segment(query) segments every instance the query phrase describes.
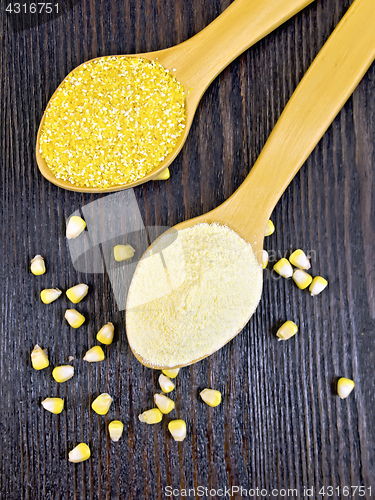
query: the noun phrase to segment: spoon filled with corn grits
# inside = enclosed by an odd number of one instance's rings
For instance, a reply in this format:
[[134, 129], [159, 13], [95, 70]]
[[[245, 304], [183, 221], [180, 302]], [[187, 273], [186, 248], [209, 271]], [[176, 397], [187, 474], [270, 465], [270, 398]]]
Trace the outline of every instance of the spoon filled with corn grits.
[[150, 368], [162, 369], [182, 367], [203, 359], [219, 349], [241, 331], [254, 312], [260, 299], [262, 286], [262, 251], [265, 228], [270, 215], [280, 196], [328, 128], [375, 58], [375, 3], [371, 0], [355, 0], [314, 61], [292, 96], [247, 178], [236, 192], [224, 203], [209, 213], [176, 225], [158, 238], [144, 254], [138, 264], [129, 289], [126, 312], [126, 330], [130, 347], [139, 361]]
[[178, 154], [186, 139], [198, 104], [207, 87], [224, 68], [244, 51], [314, 0], [235, 0], [218, 18], [194, 37], [174, 47], [163, 50], [136, 55], [110, 56], [94, 59], [79, 66], [66, 77], [51, 98], [42, 118], [37, 137], [36, 156], [39, 169], [45, 178], [62, 188], [82, 192], [111, 192], [135, 186], [153, 179], [166, 178], [166, 169]]

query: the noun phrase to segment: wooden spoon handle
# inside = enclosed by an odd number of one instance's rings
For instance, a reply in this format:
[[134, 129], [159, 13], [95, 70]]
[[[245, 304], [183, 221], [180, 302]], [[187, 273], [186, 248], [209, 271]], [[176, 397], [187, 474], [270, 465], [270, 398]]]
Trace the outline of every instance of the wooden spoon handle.
[[294, 92], [278, 121], [250, 173], [241, 186], [218, 210], [237, 226], [241, 225], [240, 232], [244, 235], [248, 232], [254, 239], [254, 225], [257, 226], [255, 241], [262, 246], [265, 225], [273, 209], [283, 192], [312, 151], [360, 81], [375, 58], [375, 0], [355, 0], [327, 41]]

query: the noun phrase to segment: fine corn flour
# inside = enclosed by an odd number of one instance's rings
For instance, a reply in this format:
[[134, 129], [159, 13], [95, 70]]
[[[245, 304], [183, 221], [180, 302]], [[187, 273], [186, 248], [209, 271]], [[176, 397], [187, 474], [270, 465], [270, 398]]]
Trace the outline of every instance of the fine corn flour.
[[151, 367], [163, 368], [187, 365], [208, 355], [220, 348], [232, 338], [243, 328], [254, 311], [260, 299], [262, 287], [262, 272], [251, 246], [236, 233], [227, 227], [216, 223], [201, 223], [179, 231], [170, 231], [161, 237], [147, 252], [138, 265], [130, 287], [127, 304], [126, 321], [128, 340], [133, 351], [142, 362]]

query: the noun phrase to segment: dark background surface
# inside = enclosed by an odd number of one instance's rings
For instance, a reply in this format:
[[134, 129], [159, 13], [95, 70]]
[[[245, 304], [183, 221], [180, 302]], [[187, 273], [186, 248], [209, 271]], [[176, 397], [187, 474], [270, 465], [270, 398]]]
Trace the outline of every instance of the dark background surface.
[[[242, 333], [215, 355], [180, 372], [175, 393], [178, 417], [187, 420], [188, 438], [177, 445], [167, 431], [168, 418], [154, 427], [139, 423], [137, 415], [151, 405], [159, 373], [143, 367], [131, 354], [126, 340], [123, 311], [118, 311], [107, 274], [86, 274], [75, 271], [64, 234], [66, 217], [101, 197], [64, 191], [47, 182], [37, 170], [34, 147], [38, 125], [50, 96], [67, 73], [86, 59], [109, 54], [144, 52], [175, 45], [201, 30], [227, 7], [231, 0], [81, 0], [68, 12], [50, 22], [28, 29], [13, 29], [5, 13], [6, 0], [0, 4], [1, 207], [0, 424], [1, 433], [0, 490], [1, 499], [164, 499], [163, 489], [169, 484], [176, 488], [208, 487], [297, 488], [301, 499], [304, 486], [314, 489], [313, 498], [327, 498], [317, 494], [321, 487], [367, 486], [375, 496], [374, 341], [375, 332], [374, 213], [375, 65], [371, 67], [353, 95], [281, 199], [273, 214], [277, 233], [266, 239], [265, 248], [283, 254], [298, 247], [314, 253], [312, 272], [328, 278], [329, 288], [314, 299], [288, 281], [272, 279], [266, 270], [263, 297], [256, 313]], [[172, 166], [170, 181], [144, 184], [134, 190], [145, 225], [169, 226], [207, 211], [224, 201], [244, 180], [290, 96], [317, 53], [352, 1], [348, 0], [318, 0], [237, 59], [212, 84], [202, 100], [185, 147]], [[62, 318], [68, 303], [65, 297], [46, 307], [38, 300], [41, 288], [57, 286], [64, 290], [80, 281], [90, 284], [90, 294], [77, 308], [85, 313], [88, 321], [78, 330], [72, 330]], [[106, 361], [89, 366], [79, 359], [95, 342], [96, 331], [108, 320], [116, 323], [116, 342], [108, 349]], [[66, 363], [73, 354], [76, 374], [68, 383], [57, 385], [50, 376], [53, 365]], [[52, 366], [40, 372], [32, 370], [29, 354], [36, 342], [47, 348]], [[81, 440], [89, 443], [93, 457], [81, 465], [68, 463], [68, 452]], [[90, 403], [101, 392], [109, 392], [115, 400], [108, 415], [102, 418], [91, 411]], [[287, 343], [276, 342], [275, 329], [288, 318], [300, 325], [298, 335]], [[206, 385], [222, 390], [224, 402], [215, 409], [207, 407], [197, 395]], [[355, 379], [356, 389], [346, 401], [335, 396], [334, 381], [339, 375]], [[40, 400], [57, 394], [67, 401], [63, 413], [57, 417], [41, 409]], [[125, 423], [124, 437], [116, 445], [108, 438], [107, 423], [117, 417]], [[47, 274], [35, 278], [29, 271], [29, 261], [38, 252], [46, 258]], [[333, 498], [347, 498], [336, 490]]]

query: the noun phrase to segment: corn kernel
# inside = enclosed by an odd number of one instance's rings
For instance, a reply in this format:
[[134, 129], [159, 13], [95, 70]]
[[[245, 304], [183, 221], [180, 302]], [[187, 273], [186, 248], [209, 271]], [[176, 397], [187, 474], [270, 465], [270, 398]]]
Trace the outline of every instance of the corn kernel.
[[317, 277], [314, 277], [310, 286], [309, 289], [311, 296], [315, 296], [322, 292], [327, 286], [328, 285], [328, 281], [324, 279], [324, 278], [320, 276], [315, 276]]
[[115, 442], [119, 441], [122, 435], [124, 426], [122, 422], [117, 420], [113, 420], [115, 421], [110, 422], [108, 426], [109, 434], [112, 441]]
[[97, 362], [101, 361], [105, 359], [105, 355], [102, 348], [99, 346], [95, 346], [87, 351], [83, 359], [84, 360], [88, 362]]
[[159, 383], [161, 388], [164, 393], [168, 393], [172, 391], [175, 387], [175, 384], [167, 377], [162, 373], [159, 377]]
[[283, 258], [276, 262], [273, 267], [274, 271], [278, 273], [280, 275], [285, 278], [290, 278], [293, 274], [293, 269], [290, 263], [286, 258]]
[[45, 273], [46, 271], [45, 262], [43, 257], [39, 255], [36, 255], [31, 261], [30, 269], [33, 274], [36, 275], [41, 275]]
[[66, 229], [66, 237], [69, 239], [73, 239], [77, 237], [83, 232], [86, 227], [86, 223], [81, 217], [77, 216], [72, 216], [69, 220]]
[[52, 375], [56, 382], [61, 383], [66, 381], [73, 377], [74, 373], [74, 367], [70, 365], [62, 365], [54, 368], [52, 372]]
[[262, 269], [264, 269], [268, 266], [269, 256], [267, 251], [265, 250], [263, 250], [262, 253]]
[[309, 260], [306, 255], [301, 249], [297, 249], [290, 255], [289, 260], [292, 265], [300, 269], [305, 270], [306, 270], [310, 269], [311, 265]]
[[75, 309], [67, 309], [65, 313], [65, 318], [68, 322], [71, 327], [75, 328], [79, 328], [85, 321], [85, 317]]
[[63, 399], [59, 398], [47, 398], [41, 403], [45, 410], [55, 414], [60, 414], [62, 411], [64, 407], [64, 403]]
[[172, 378], [176, 378], [180, 370], [180, 368], [177, 368], [173, 369], [168, 369], [162, 370], [162, 373], [166, 375], [167, 377]]
[[40, 370], [45, 368], [49, 366], [49, 360], [47, 354], [39, 345], [36, 345], [31, 353], [31, 359], [32, 365], [35, 370]]
[[86, 460], [90, 458], [91, 454], [89, 446], [85, 443], [81, 443], [74, 448], [74, 449], [69, 452], [69, 461], [74, 463], [78, 463]]
[[94, 411], [98, 414], [101, 415], [105, 415], [107, 414], [111, 404], [113, 400], [111, 396], [107, 393], [102, 393], [94, 400], [91, 406]]
[[276, 335], [279, 339], [280, 340], [286, 340], [292, 337], [297, 333], [298, 329], [297, 325], [294, 322], [290, 321], [286, 321], [278, 330], [276, 334]]
[[131, 245], [127, 244], [128, 245], [116, 245], [114, 248], [114, 257], [116, 261], [122, 261], [131, 259], [134, 255], [135, 251]]
[[275, 231], [275, 227], [272, 221], [270, 220], [268, 220], [265, 231], [265, 236], [268, 236], [274, 233]]
[[343, 399], [347, 398], [354, 388], [355, 384], [353, 380], [343, 377], [338, 380], [337, 385], [337, 392], [340, 398]]
[[200, 392], [201, 399], [202, 398], [205, 403], [212, 407], [214, 407], [218, 406], [221, 402], [221, 393], [220, 391], [207, 388]]
[[88, 285], [84, 284], [79, 284], [75, 286], [70, 288], [66, 291], [66, 294], [69, 300], [75, 304], [79, 303], [87, 294], [88, 292]]
[[302, 270], [295, 270], [293, 274], [293, 279], [294, 281], [300, 289], [304, 289], [308, 287], [311, 283], [312, 282], [312, 278], [309, 274]]
[[108, 345], [112, 343], [114, 335], [114, 325], [110, 322], [109, 322], [100, 329], [96, 336], [97, 340], [103, 344]]
[[184, 440], [186, 436], [186, 424], [182, 419], [179, 419], [175, 420], [169, 421], [168, 428], [174, 440], [180, 442]]
[[153, 179], [154, 181], [159, 180], [166, 180], [170, 178], [170, 173], [169, 168], [167, 168], [164, 170], [159, 174], [155, 177]]
[[61, 290], [57, 289], [45, 289], [41, 291], [40, 295], [41, 299], [44, 304], [49, 304], [56, 300], [61, 294]]
[[167, 414], [171, 412], [175, 407], [175, 402], [163, 394], [155, 394], [154, 397], [154, 401], [156, 405], [163, 414]]
[[161, 411], [157, 408], [152, 408], [154, 409], [147, 410], [138, 416], [139, 420], [142, 422], [149, 424], [154, 424], [159, 423], [162, 419], [163, 415]]

